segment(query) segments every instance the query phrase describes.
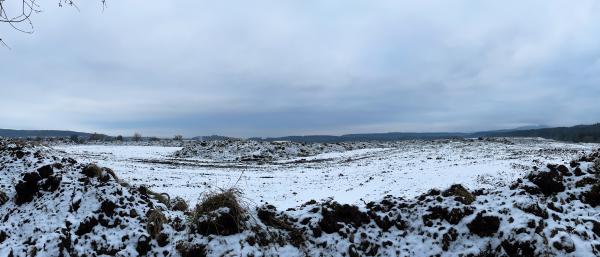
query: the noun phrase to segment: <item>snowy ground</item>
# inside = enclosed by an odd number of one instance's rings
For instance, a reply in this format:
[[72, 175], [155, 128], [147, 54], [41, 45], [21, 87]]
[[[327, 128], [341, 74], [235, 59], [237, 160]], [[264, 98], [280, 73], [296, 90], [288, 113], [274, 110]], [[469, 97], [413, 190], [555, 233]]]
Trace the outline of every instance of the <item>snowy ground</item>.
[[600, 148], [599, 144], [585, 144], [565, 143], [539, 139], [488, 140], [466, 140], [409, 141], [391, 144], [388, 148], [354, 150], [341, 153], [328, 153], [306, 158], [281, 161], [263, 165], [234, 162], [220, 162], [208, 160], [176, 158], [170, 157], [181, 147], [86, 145], [54, 146], [79, 160], [96, 162], [100, 165], [113, 168], [120, 177], [133, 185], [148, 185], [155, 191], [168, 193], [171, 197], [180, 196], [194, 204], [204, 192], [234, 186], [241, 188], [248, 203], [257, 205], [268, 202], [282, 209], [295, 206], [313, 199], [318, 200], [332, 197], [343, 203], [357, 203], [378, 200], [389, 194], [408, 197], [419, 195], [432, 188], [445, 188], [454, 183], [460, 183], [472, 189], [505, 185], [531, 171], [531, 167], [542, 162], [564, 163], [576, 158], [583, 153]]

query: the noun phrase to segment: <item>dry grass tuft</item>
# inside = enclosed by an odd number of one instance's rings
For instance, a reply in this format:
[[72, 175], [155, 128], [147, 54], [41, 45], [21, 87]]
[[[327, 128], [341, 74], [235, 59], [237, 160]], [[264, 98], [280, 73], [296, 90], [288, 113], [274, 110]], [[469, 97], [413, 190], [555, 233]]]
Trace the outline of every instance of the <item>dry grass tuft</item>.
[[202, 214], [211, 212], [219, 209], [225, 207], [230, 209], [234, 212], [241, 214], [245, 212], [243, 208], [240, 205], [238, 200], [242, 193], [239, 189], [233, 188], [221, 192], [211, 193], [207, 194], [200, 202], [196, 207], [194, 213], [197, 214]]
[[147, 230], [149, 234], [150, 234], [152, 238], [157, 238], [157, 236], [161, 233], [163, 226], [163, 224], [167, 222], [167, 220], [165, 216], [160, 210], [154, 209], [149, 212], [148, 217]]
[[238, 233], [244, 230], [243, 222], [246, 213], [245, 209], [241, 207], [239, 200], [241, 195], [241, 191], [235, 188], [224, 190], [224, 191], [207, 194], [195, 208], [193, 211], [191, 218], [191, 227], [194, 232], [204, 235], [229, 235]]
[[168, 194], [164, 193], [157, 193], [149, 189], [147, 186], [141, 185], [138, 189], [141, 194], [146, 195], [156, 200], [160, 203], [164, 204], [167, 208], [170, 208], [170, 197]]
[[89, 164], [82, 169], [82, 173], [88, 177], [92, 178], [96, 177], [100, 177], [102, 174], [102, 168], [101, 168], [95, 164]]
[[179, 211], [183, 212], [187, 211], [189, 207], [187, 203], [184, 199], [180, 197], [176, 197], [175, 199], [171, 201], [171, 210], [175, 211]]
[[112, 169], [104, 167], [100, 167], [97, 165], [92, 163], [87, 165], [82, 169], [82, 173], [86, 176], [90, 178], [97, 178], [99, 181], [104, 182], [108, 182], [111, 178], [115, 181], [119, 183], [120, 183], [120, 180]]
[[109, 175], [116, 181], [119, 181], [119, 179], [113, 170], [109, 168], [103, 168], [104, 171]]

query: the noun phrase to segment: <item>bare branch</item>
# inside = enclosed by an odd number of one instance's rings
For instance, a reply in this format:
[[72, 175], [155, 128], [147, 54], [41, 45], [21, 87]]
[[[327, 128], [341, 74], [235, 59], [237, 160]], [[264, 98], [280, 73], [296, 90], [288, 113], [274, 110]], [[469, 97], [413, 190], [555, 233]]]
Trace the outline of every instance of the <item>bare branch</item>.
[[[30, 34], [34, 32], [34, 27], [31, 19], [32, 15], [36, 14], [41, 12], [40, 7], [37, 2], [39, 0], [0, 0], [0, 23], [6, 23], [14, 29], [20, 32]], [[74, 8], [78, 11], [80, 11], [74, 0], [58, 0], [58, 7], [68, 6]], [[102, 8], [103, 12], [106, 7], [106, 0], [101, 0]], [[10, 49], [4, 41], [0, 37], [0, 44]], [[8, 1], [12, 1], [10, 3], [15, 5], [8, 5]]]

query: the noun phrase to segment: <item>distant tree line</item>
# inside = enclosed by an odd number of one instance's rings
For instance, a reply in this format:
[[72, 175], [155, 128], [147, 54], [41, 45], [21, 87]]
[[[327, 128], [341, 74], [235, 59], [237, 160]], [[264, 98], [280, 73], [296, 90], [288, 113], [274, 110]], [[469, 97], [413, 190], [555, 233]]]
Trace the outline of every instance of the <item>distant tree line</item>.
[[587, 142], [600, 143], [600, 123], [590, 125], [580, 125], [572, 127], [568, 127], [546, 128], [542, 129], [526, 130], [506, 132], [499, 133], [488, 135], [491, 136], [516, 137], [538, 137], [557, 140], [563, 141], [580, 142]]
[[[130, 138], [126, 138], [121, 135], [115, 137], [102, 134], [96, 133], [85, 135], [72, 134], [69, 138], [72, 142], [79, 143], [84, 143], [87, 141], [132, 141], [136, 142], [145, 141], [151, 141], [153, 142], [163, 140], [163, 139], [154, 136], [148, 137], [143, 137], [141, 133], [135, 132]], [[184, 137], [181, 135], [175, 135], [171, 140], [178, 141], [183, 141]], [[42, 139], [38, 136], [39, 140]]]
[[251, 138], [252, 140], [263, 141], [288, 141], [306, 143], [331, 143], [361, 141], [390, 141], [413, 140], [428, 140], [443, 139], [466, 138], [491, 137], [538, 137], [562, 141], [579, 142], [589, 142], [600, 143], [600, 123], [591, 125], [580, 125], [572, 127], [565, 127], [504, 131], [487, 131], [472, 133], [404, 133], [400, 132], [386, 133], [377, 133], [353, 134], [338, 136], [324, 135], [302, 136], [292, 136], [273, 138]]

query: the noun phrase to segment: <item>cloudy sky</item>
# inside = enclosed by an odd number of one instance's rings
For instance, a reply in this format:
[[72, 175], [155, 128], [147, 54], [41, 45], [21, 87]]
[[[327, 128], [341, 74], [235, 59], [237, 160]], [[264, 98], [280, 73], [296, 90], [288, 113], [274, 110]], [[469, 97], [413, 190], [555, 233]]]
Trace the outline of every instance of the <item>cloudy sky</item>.
[[333, 134], [399, 131], [471, 131], [534, 125], [568, 125], [600, 122], [600, 2], [592, 0], [570, 1], [403, 1], [331, 0], [215, 1], [181, 0], [176, 1], [108, 0], [108, 8], [103, 12], [99, 1], [79, 1], [80, 11], [59, 7], [51, 1], [40, 2], [43, 12], [34, 17], [35, 33], [24, 35], [0, 23], [0, 36], [12, 49], [0, 48], [0, 128], [37, 129], [65, 129], [126, 135], [138, 131], [145, 135], [169, 136], [178, 133], [188, 136], [215, 134], [238, 136], [274, 136], [294, 134]]

